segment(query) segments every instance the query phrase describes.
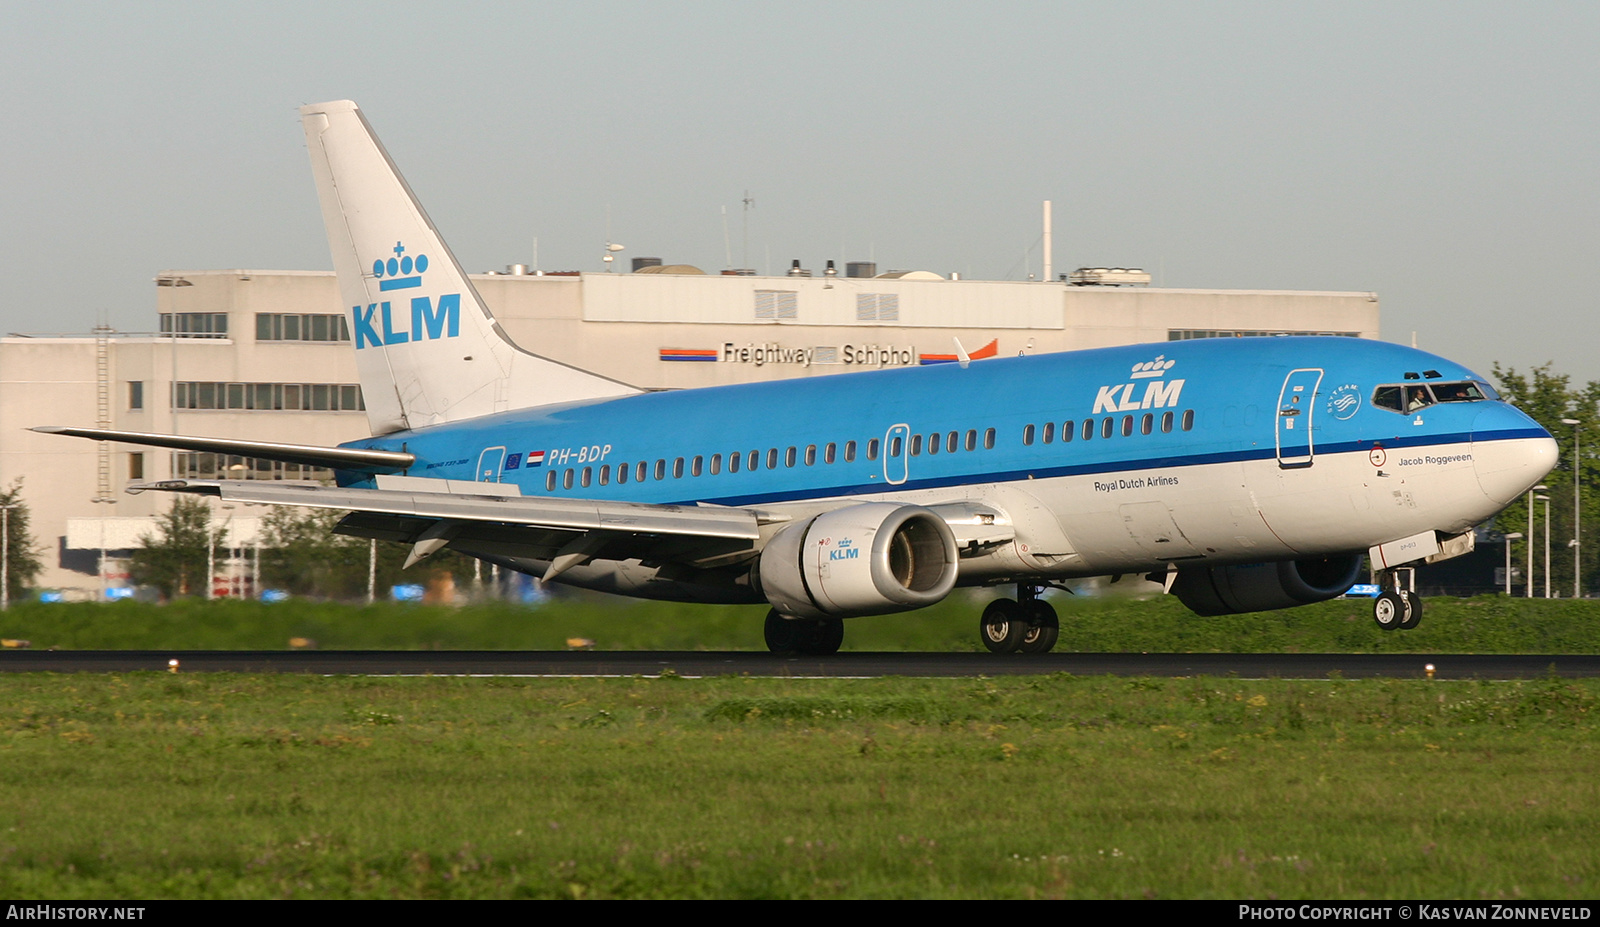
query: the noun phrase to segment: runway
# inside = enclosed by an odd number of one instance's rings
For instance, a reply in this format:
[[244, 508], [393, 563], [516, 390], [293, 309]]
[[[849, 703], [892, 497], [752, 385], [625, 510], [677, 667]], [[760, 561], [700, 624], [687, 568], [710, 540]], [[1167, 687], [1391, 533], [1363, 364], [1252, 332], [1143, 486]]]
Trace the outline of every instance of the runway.
[[0, 652], [0, 672], [111, 673], [171, 671], [186, 672], [299, 673], [326, 675], [421, 675], [579, 677], [672, 675], [698, 677], [731, 675], [841, 678], [904, 677], [961, 677], [1056, 674], [1179, 677], [1206, 676], [1324, 680], [1332, 678], [1427, 678], [1430, 664], [1436, 680], [1527, 679], [1556, 675], [1567, 678], [1600, 677], [1600, 655], [1324, 654], [1149, 654], [1057, 653], [1041, 655], [970, 653], [843, 653], [821, 657], [783, 656], [759, 652], [435, 651], [12, 651]]

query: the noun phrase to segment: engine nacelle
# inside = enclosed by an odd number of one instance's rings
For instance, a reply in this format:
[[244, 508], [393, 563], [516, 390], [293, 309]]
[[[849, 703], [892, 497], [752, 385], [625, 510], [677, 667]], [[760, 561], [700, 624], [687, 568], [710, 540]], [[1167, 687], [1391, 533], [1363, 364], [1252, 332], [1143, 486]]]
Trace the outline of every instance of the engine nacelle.
[[1346, 592], [1359, 578], [1363, 561], [1362, 554], [1358, 552], [1304, 560], [1223, 566], [1200, 569], [1180, 569], [1171, 591], [1188, 608], [1203, 617], [1287, 608], [1331, 599]]
[[911, 610], [939, 602], [953, 589], [957, 576], [958, 551], [953, 533], [943, 519], [924, 507], [891, 503], [865, 503], [831, 511], [783, 528], [765, 546], [752, 576], [757, 590], [783, 614], [800, 617], [846, 617]]

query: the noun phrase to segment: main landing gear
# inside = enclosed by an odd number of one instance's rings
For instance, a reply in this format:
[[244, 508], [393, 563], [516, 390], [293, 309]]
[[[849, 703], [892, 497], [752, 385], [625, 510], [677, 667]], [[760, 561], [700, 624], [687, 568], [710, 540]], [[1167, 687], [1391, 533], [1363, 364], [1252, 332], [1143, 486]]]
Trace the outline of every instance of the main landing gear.
[[1059, 635], [1059, 622], [1053, 607], [1039, 596], [1045, 587], [1023, 584], [1018, 584], [1018, 600], [1003, 598], [993, 601], [986, 607], [980, 620], [980, 638], [989, 651], [997, 653], [1046, 653], [1055, 646]]
[[1415, 569], [1408, 566], [1379, 572], [1378, 584], [1381, 591], [1374, 601], [1374, 620], [1380, 629], [1387, 631], [1414, 629], [1420, 622], [1423, 610], [1420, 596], [1415, 591]]
[[843, 620], [836, 619], [788, 618], [773, 608], [766, 617], [764, 628], [764, 637], [769, 650], [775, 653], [809, 655], [823, 655], [836, 653], [842, 644], [844, 633]]

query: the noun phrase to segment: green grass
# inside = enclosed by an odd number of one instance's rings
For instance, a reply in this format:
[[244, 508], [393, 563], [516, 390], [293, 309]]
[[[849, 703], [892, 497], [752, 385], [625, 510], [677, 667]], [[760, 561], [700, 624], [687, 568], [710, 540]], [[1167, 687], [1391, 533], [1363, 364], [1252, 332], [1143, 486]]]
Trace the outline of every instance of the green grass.
[[[763, 608], [689, 605], [586, 596], [555, 600], [537, 608], [499, 603], [456, 607], [385, 604], [370, 607], [299, 600], [278, 604], [184, 601], [164, 606], [127, 602], [105, 605], [23, 603], [0, 615], [0, 637], [30, 640], [35, 648], [98, 649], [285, 649], [291, 637], [309, 637], [325, 649], [563, 649], [569, 637], [588, 638], [603, 650], [762, 650]], [[1491, 596], [1469, 599], [1428, 598], [1421, 627], [1409, 632], [1382, 632], [1372, 623], [1368, 600], [1339, 600], [1282, 611], [1209, 618], [1194, 616], [1173, 598], [1054, 598], [1063, 624], [1058, 650], [1092, 652], [1358, 652], [1600, 653], [1600, 602], [1589, 600], [1529, 600]], [[979, 649], [976, 619], [993, 592], [961, 593], [934, 608], [847, 621], [844, 649], [872, 651], [967, 651]]]
[[1599, 682], [1513, 682], [1160, 680], [1056, 677], [950, 680], [613, 679], [559, 680], [198, 675], [14, 675], [0, 677], [0, 895], [13, 898], [860, 898], [1593, 898], [1600, 884]]

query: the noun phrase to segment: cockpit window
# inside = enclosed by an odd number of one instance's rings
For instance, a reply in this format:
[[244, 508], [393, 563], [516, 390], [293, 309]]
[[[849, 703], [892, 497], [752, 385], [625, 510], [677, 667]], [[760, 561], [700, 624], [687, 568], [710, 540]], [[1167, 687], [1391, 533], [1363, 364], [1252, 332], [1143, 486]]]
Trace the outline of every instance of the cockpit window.
[[1412, 413], [1435, 403], [1485, 401], [1498, 398], [1491, 387], [1479, 381], [1458, 381], [1454, 382], [1436, 382], [1429, 384], [1414, 383], [1381, 386], [1374, 389], [1373, 406], [1397, 412]]

